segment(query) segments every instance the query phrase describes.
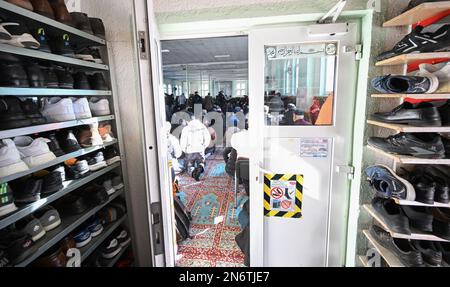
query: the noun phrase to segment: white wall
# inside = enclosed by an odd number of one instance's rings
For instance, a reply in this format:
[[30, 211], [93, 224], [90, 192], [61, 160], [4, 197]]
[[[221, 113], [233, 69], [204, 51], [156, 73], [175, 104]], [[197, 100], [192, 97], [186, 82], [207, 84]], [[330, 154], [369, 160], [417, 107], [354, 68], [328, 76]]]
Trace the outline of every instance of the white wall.
[[225, 7], [240, 6], [244, 3], [247, 5], [257, 4], [276, 3], [293, 2], [297, 2], [292, 0], [244, 0], [246, 1], [238, 0], [198, 0], [194, 1], [190, 0], [170, 0], [172, 1], [164, 0], [154, 0], [155, 13], [167, 12], [184, 11], [192, 10], [205, 9]]

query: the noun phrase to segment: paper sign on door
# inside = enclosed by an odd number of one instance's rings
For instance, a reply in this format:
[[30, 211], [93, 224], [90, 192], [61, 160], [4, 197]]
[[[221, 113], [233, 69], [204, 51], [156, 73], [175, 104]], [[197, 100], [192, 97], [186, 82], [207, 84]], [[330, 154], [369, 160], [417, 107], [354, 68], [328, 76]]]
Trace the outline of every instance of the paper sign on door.
[[303, 185], [303, 175], [279, 174], [274, 175], [270, 174], [265, 174], [264, 191], [264, 212], [266, 217], [300, 218], [302, 218], [302, 207]]

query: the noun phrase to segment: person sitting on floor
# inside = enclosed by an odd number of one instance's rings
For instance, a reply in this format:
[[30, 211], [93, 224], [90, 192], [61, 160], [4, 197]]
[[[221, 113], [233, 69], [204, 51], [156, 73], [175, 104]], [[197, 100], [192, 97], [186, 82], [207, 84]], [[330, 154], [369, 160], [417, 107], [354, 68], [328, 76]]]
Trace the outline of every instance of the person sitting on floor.
[[207, 128], [211, 138], [211, 141], [205, 151], [206, 157], [208, 157], [215, 153], [216, 148], [216, 144], [217, 134], [213, 126], [215, 124], [215, 120], [214, 119], [210, 122], [207, 120], [204, 121], [204, 123]]
[[[201, 175], [205, 170], [205, 150], [209, 145], [211, 141], [211, 136], [208, 130], [202, 122], [194, 118], [193, 118], [183, 130], [182, 130], [180, 142], [182, 150], [185, 154], [185, 162], [184, 164], [185, 170], [189, 172], [193, 168], [191, 175], [197, 181], [199, 181]], [[190, 164], [192, 164], [192, 168], [188, 169]]]

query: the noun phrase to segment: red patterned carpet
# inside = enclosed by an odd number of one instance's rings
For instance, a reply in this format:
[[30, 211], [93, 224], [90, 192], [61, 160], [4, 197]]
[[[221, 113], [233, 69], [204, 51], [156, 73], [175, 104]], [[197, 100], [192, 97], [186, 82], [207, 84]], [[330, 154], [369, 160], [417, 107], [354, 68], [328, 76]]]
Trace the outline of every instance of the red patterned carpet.
[[187, 207], [191, 211], [193, 219], [191, 233], [191, 238], [180, 243], [178, 247], [177, 266], [182, 267], [244, 267], [244, 255], [235, 242], [235, 236], [241, 232], [237, 217], [246, 199], [245, 197], [239, 197], [239, 207], [236, 211], [234, 208], [234, 180], [225, 173], [225, 165], [220, 150], [206, 161], [206, 172], [198, 183], [186, 173], [179, 176], [180, 189], [185, 195], [184, 201]]

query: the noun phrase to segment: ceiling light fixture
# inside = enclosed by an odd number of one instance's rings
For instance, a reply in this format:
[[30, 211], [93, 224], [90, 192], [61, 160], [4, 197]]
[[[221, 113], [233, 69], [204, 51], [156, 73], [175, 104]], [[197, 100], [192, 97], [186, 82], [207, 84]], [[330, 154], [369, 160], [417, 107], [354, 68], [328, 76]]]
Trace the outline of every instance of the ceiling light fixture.
[[168, 53], [171, 51], [167, 49], [164, 49], [160, 52], [164, 53]]
[[231, 57], [231, 55], [216, 55], [215, 58], [227, 58]]

